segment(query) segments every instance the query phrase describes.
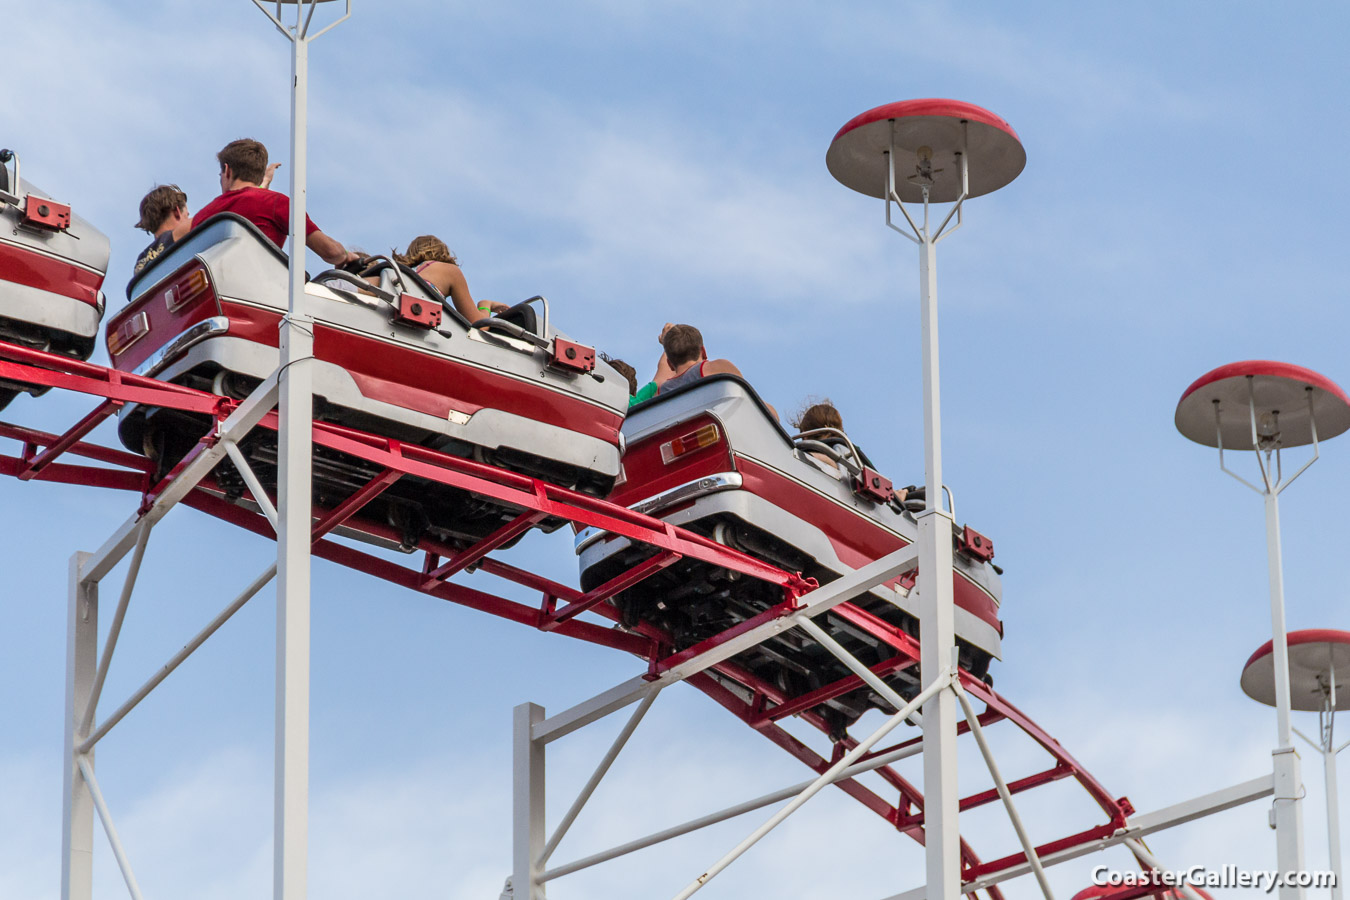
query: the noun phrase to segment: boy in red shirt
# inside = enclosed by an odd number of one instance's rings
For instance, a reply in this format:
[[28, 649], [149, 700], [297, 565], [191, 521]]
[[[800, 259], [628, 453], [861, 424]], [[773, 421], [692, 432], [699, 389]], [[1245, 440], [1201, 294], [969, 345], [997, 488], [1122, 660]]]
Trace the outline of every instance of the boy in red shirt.
[[[221, 195], [197, 212], [192, 221], [194, 229], [216, 213], [229, 212], [239, 215], [252, 223], [279, 248], [283, 247], [289, 231], [290, 201], [288, 196], [260, 187], [268, 168], [268, 154], [264, 145], [253, 139], [239, 139], [229, 143], [219, 153]], [[346, 250], [343, 245], [325, 234], [306, 216], [306, 245], [329, 264], [336, 266], [359, 259], [360, 255]]]

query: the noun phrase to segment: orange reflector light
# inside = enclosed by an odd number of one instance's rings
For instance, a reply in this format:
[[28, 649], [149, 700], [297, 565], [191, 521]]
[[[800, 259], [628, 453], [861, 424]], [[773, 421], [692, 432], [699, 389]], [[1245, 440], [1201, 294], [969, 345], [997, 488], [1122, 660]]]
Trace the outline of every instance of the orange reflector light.
[[195, 268], [166, 292], [165, 297], [166, 308], [171, 312], [175, 311], [194, 299], [202, 295], [209, 287], [210, 281], [204, 268]]
[[664, 463], [668, 465], [678, 458], [695, 451], [716, 444], [720, 439], [720, 432], [715, 424], [709, 424], [696, 431], [661, 445], [661, 455]]
[[108, 335], [107, 343], [110, 354], [114, 356], [119, 355], [147, 333], [149, 329], [148, 316], [143, 310], [125, 321], [113, 332]]

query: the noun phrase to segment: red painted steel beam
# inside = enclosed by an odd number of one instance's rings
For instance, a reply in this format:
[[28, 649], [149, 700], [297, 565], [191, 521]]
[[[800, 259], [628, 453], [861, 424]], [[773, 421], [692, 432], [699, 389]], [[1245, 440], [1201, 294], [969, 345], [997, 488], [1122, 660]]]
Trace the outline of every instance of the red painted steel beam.
[[[233, 403], [215, 395], [168, 383], [122, 373], [114, 380], [111, 374], [115, 370], [10, 345], [3, 345], [0, 349], [0, 379], [51, 387], [102, 397], [112, 400], [167, 407], [212, 415], [221, 401]], [[9, 361], [30, 355], [42, 358], [41, 366], [54, 365], [61, 368], [46, 368]]]
[[[922, 740], [922, 735], [881, 749], [875, 749], [864, 756], [861, 761], [865, 761], [900, 749], [918, 745]], [[994, 710], [987, 710], [976, 717], [983, 728], [1002, 720], [1002, 715]], [[970, 727], [968, 723], [963, 720], [958, 723], [958, 735], [967, 733]]]
[[[796, 714], [864, 686], [860, 677], [853, 675], [849, 675], [820, 688], [798, 696], [782, 704], [766, 710], [761, 717], [766, 721], [776, 721]], [[914, 661], [901, 656], [896, 656], [870, 667], [873, 674], [883, 678], [897, 671], [918, 664]]]
[[[666, 526], [663, 522], [593, 497], [473, 461], [322, 422], [315, 423], [312, 442], [407, 474], [463, 489], [497, 501], [594, 527], [786, 587], [794, 581], [791, 574], [701, 536]], [[115, 378], [111, 369], [8, 344], [0, 347], [0, 376], [104, 397], [113, 400], [165, 407], [223, 418], [237, 405], [236, 401], [177, 385], [119, 372]], [[277, 418], [274, 410], [258, 424], [275, 431]]]
[[[430, 596], [533, 627], [538, 611], [533, 607], [450, 582], [440, 581], [423, 588], [421, 569], [412, 569], [328, 539], [323, 539], [313, 545], [312, 552], [316, 556]], [[194, 490], [182, 501], [186, 505], [267, 538], [275, 538], [270, 526], [264, 517], [204, 491]], [[575, 621], [567, 623], [557, 631], [561, 634], [631, 653], [643, 654], [647, 646], [645, 638], [587, 622]]]
[[53, 442], [41, 453], [34, 457], [17, 477], [24, 481], [33, 479], [48, 465], [67, 450], [82, 440], [85, 436], [124, 405], [120, 401], [105, 400], [92, 411]]
[[649, 668], [649, 678], [655, 678], [675, 667], [725, 643], [730, 640], [767, 622], [791, 614], [797, 607], [794, 601], [789, 600], [774, 606], [686, 649], [660, 660], [653, 660]]
[[[152, 470], [154, 465], [144, 457], [124, 451], [81, 442], [66, 448], [68, 453], [134, 470], [145, 472]], [[49, 447], [59, 440], [58, 436], [28, 428], [0, 422], [0, 437], [6, 438], [43, 447]]]
[[[590, 496], [418, 446], [404, 445], [400, 447], [377, 446], [379, 440], [327, 423], [315, 423], [314, 443], [416, 476], [466, 490], [506, 505], [539, 511], [578, 524], [594, 527], [664, 550], [691, 557], [784, 587], [793, 583], [793, 575], [750, 556], [693, 533], [669, 527], [664, 522]], [[519, 488], [501, 481], [519, 482]], [[274, 427], [264, 420], [264, 427]]]
[[[1074, 774], [1072, 768], [1060, 761], [1052, 768], [1006, 783], [1010, 794], [1017, 794], [1042, 785], [1070, 777]], [[978, 807], [1000, 799], [997, 789], [992, 788], [963, 798], [959, 802], [959, 810], [964, 811]], [[924, 820], [923, 812], [908, 817], [910, 824], [923, 824]]]
[[381, 474], [358, 490], [331, 510], [323, 519], [314, 526], [312, 533], [312, 541], [318, 540], [346, 521], [385, 490], [402, 477], [402, 473], [385, 468]]
[[[817, 773], [822, 773], [830, 767], [830, 762], [775, 724], [769, 724], [757, 729], [771, 741]], [[747, 705], [734, 693], [727, 689], [706, 673], [699, 673], [689, 678], [689, 682], [743, 721], [747, 721]], [[896, 810], [877, 794], [855, 780], [850, 779], [834, 783], [837, 787], [888, 822], [893, 821]]]
[[1135, 811], [1126, 797], [1113, 798], [1105, 788], [1052, 737], [1017, 708], [982, 682], [965, 672], [959, 672], [962, 684], [970, 694], [991, 708], [998, 710], [1004, 718], [1013, 723], [1034, 740], [1054, 758], [1072, 769], [1074, 778], [1109, 816], [1114, 827], [1123, 827], [1127, 817]]
[[[1090, 843], [1111, 836], [1119, 830], [1115, 824], [1105, 824], [1081, 831], [1064, 838], [1042, 844], [1034, 848], [1038, 856], [1042, 858], [1057, 852]], [[969, 881], [1025, 863], [1027, 860], [1025, 852], [1019, 852], [971, 867], [964, 875], [965, 880]]]
[[618, 575], [555, 612], [544, 616], [539, 628], [546, 631], [554, 630], [558, 625], [590, 609], [678, 561], [682, 556], [674, 551], [663, 551]]
[[[1059, 762], [1049, 769], [1007, 783], [1008, 792], [1014, 795], [1039, 786], [1061, 780], [1073, 776], [1073, 769], [1063, 762]], [[996, 789], [992, 788], [962, 799], [959, 807], [962, 812], [1000, 799]]]
[[[59, 463], [54, 463], [44, 468], [34, 479], [40, 482], [60, 483], [132, 491], [140, 493], [146, 489], [147, 477], [144, 473]], [[0, 475], [18, 476], [25, 468], [27, 462], [21, 458], [0, 457]]]
[[507, 543], [530, 529], [547, 517], [545, 513], [532, 511], [524, 512], [468, 548], [454, 555], [445, 563], [425, 575], [429, 581], [443, 580], [480, 560], [489, 553]]

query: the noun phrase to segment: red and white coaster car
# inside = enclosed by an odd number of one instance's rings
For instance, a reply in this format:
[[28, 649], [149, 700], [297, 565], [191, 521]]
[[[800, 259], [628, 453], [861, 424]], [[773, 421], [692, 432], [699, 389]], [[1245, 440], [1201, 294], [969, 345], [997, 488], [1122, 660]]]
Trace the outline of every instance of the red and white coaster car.
[[[471, 326], [413, 271], [385, 261], [379, 296], [359, 292], [355, 277], [336, 272], [321, 273], [305, 287], [314, 321], [316, 418], [502, 467], [595, 495], [607, 495], [619, 471], [620, 428], [628, 397], [626, 380], [587, 349], [552, 329], [544, 300]], [[287, 257], [246, 220], [229, 214], [213, 217], [148, 266], [131, 285], [131, 302], [107, 323], [108, 349], [115, 368], [235, 397], [244, 396], [279, 365], [278, 327], [288, 307]], [[444, 486], [403, 479], [364, 511], [398, 530], [400, 543], [409, 548], [425, 535], [452, 544], [475, 540], [515, 514], [497, 504]], [[118, 431], [125, 446], [172, 466], [205, 432], [206, 422], [178, 412], [132, 406], [121, 411]], [[315, 501], [327, 505], [341, 501], [378, 474], [366, 464], [325, 452], [315, 458]], [[264, 484], [275, 485], [275, 435], [256, 433], [241, 444]]]
[[[774, 420], [749, 384], [732, 376], [713, 376], [632, 408], [625, 422], [624, 476], [610, 500], [691, 530], [823, 584], [917, 540], [917, 524], [890, 487], [841, 433], [791, 436]], [[618, 595], [615, 602], [628, 624], [652, 623], [669, 632], [680, 650], [779, 604], [784, 598], [775, 586], [685, 558]], [[1001, 655], [1000, 580], [989, 539], [968, 528], [954, 530], [956, 626], [962, 668], [985, 678], [991, 659]], [[817, 690], [849, 674], [836, 659], [814, 643], [790, 632], [736, 658], [737, 662], [794, 697]], [[651, 549], [606, 532], [586, 528], [576, 536], [583, 592], [597, 587], [653, 553]], [[856, 606], [911, 634], [917, 634], [919, 613], [913, 571], [852, 601]], [[891, 656], [885, 646], [831, 612], [817, 620], [863, 662], [873, 666]], [[828, 701], [821, 711], [845, 727], [870, 707], [886, 705], [866, 687]], [[888, 679], [905, 696], [917, 694], [915, 671], [901, 671]], [[838, 469], [811, 455], [812, 451], [834, 457]]]
[[[101, 290], [109, 258], [109, 242], [106, 236], [71, 211], [70, 205], [56, 202], [29, 182], [20, 179], [18, 158], [9, 150], [0, 151], [0, 341], [86, 360], [94, 349], [106, 302]], [[46, 390], [32, 385], [0, 382], [0, 409], [21, 392], [37, 394]]]

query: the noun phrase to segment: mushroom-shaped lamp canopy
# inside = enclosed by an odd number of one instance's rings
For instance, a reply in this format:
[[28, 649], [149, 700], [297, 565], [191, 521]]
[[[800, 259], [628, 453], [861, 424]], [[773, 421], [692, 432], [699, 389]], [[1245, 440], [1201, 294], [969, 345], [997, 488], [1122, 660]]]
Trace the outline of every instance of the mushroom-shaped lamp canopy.
[[[1291, 702], [1293, 710], [1322, 711], [1324, 702], [1324, 685], [1328, 685], [1330, 672], [1334, 669], [1336, 684], [1336, 710], [1341, 711], [1350, 709], [1350, 632], [1327, 629], [1309, 629], [1290, 632], [1287, 636], [1289, 663]], [[1249, 659], [1244, 667], [1240, 682], [1243, 691], [1253, 699], [1270, 706], [1276, 706], [1273, 652], [1273, 641], [1267, 641]]]
[[1026, 153], [1016, 133], [1006, 121], [977, 105], [946, 99], [918, 99], [885, 104], [858, 115], [843, 126], [835, 136], [827, 152], [826, 163], [831, 174], [844, 185], [869, 197], [886, 197], [888, 158], [894, 121], [896, 195], [904, 202], [922, 201], [922, 182], [917, 175], [921, 147], [930, 152], [932, 174], [929, 197], [932, 202], [953, 202], [961, 196], [960, 153], [965, 145], [969, 175], [969, 196], [985, 195], [1010, 183], [1025, 167]]
[[[1155, 893], [1156, 889], [1150, 889], [1146, 885], [1141, 893], [1141, 886], [1136, 885], [1098, 886], [1094, 885], [1073, 895], [1072, 900], [1118, 900], [1118, 898], [1131, 898], [1138, 897], [1151, 898], [1158, 896], [1165, 900], [1189, 900], [1184, 892], [1174, 888], [1170, 888], [1161, 893]], [[1212, 894], [1193, 886], [1197, 894], [1205, 900], [1213, 900]]]
[[[1251, 399], [1254, 394], [1259, 437], [1267, 437], [1278, 431], [1279, 446], [1287, 448], [1311, 443], [1313, 439], [1309, 410], [1310, 394], [1318, 441], [1338, 435], [1350, 428], [1350, 399], [1334, 382], [1311, 370], [1287, 363], [1253, 360], [1220, 366], [1195, 381], [1182, 395], [1175, 413], [1175, 425], [1185, 437], [1206, 446], [1217, 447], [1220, 428], [1224, 448], [1229, 449], [1252, 449]], [[1216, 401], [1219, 409], [1217, 429], [1215, 409]]]

